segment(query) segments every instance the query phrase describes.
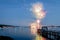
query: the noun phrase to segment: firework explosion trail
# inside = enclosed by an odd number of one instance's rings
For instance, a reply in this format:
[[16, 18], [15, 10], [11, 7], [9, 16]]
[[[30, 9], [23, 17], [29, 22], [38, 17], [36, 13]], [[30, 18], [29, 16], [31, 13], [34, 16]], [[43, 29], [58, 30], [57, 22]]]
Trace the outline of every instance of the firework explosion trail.
[[31, 30], [32, 34], [36, 34], [37, 33], [37, 29], [41, 29], [42, 28], [41, 24], [41, 20], [45, 17], [46, 13], [43, 8], [43, 7], [42, 3], [36, 3], [32, 5], [32, 11], [34, 14], [37, 20], [36, 22], [32, 23], [31, 24]]
[[32, 5], [32, 12], [35, 14], [36, 18], [41, 20], [42, 19], [45, 17], [45, 13], [43, 9], [43, 5], [40, 3], [36, 3]]

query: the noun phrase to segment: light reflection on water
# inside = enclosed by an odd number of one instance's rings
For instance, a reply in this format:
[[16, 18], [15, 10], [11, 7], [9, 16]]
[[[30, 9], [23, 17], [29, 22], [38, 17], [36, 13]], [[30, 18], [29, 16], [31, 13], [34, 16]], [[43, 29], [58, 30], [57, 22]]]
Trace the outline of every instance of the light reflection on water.
[[[16, 40], [40, 40], [41, 38], [39, 35], [36, 35], [36, 37], [31, 34], [30, 28], [18, 27], [13, 28], [7, 27], [9, 28], [3, 28], [1, 29], [0, 27], [0, 36], [9, 36], [15, 39]], [[42, 38], [42, 39], [43, 39], [44, 38]]]
[[36, 40], [47, 40], [47, 39], [39, 35], [35, 35], [37, 36], [33, 39]]

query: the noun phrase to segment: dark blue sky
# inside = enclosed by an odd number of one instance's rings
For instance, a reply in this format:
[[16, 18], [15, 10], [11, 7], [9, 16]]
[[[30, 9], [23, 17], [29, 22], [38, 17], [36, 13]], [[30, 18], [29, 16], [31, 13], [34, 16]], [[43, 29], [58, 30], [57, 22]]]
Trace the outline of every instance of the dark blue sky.
[[33, 22], [35, 19], [35, 18], [30, 10], [31, 6], [32, 3], [41, 2], [43, 3], [44, 7], [44, 8], [47, 12], [46, 17], [42, 20], [42, 24], [45, 25], [60, 25], [60, 0], [0, 0], [0, 24], [4, 24], [17, 25], [21, 26], [19, 25], [23, 26], [21, 25], [25, 26], [24, 25], [26, 26], [30, 24], [29, 23]]

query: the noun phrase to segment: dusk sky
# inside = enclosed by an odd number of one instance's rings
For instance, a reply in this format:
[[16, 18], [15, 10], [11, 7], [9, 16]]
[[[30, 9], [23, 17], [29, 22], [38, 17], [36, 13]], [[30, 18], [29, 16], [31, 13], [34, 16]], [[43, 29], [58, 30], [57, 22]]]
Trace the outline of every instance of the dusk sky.
[[43, 19], [42, 20], [42, 25], [60, 25], [60, 0], [0, 0], [0, 24], [7, 24], [12, 25], [25, 26], [29, 25], [30, 23], [36, 20], [35, 16], [33, 14], [30, 10], [30, 9], [32, 6], [32, 4], [38, 2], [43, 3], [44, 9], [45, 10], [47, 11], [46, 17]]

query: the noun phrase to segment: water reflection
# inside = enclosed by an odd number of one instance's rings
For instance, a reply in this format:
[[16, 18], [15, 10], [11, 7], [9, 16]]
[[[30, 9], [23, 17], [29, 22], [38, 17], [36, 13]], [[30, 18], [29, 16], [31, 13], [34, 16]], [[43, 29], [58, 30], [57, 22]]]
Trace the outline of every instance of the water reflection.
[[35, 40], [45, 40], [47, 39], [39, 35], [36, 35], [36, 36]]
[[1, 29], [0, 27], [0, 36], [8, 36], [14, 38], [16, 40], [46, 40], [44, 38], [39, 35], [34, 36], [34, 35], [31, 34], [30, 29], [31, 28], [19, 27], [12, 28], [8, 27], [10, 28], [5, 28]]

